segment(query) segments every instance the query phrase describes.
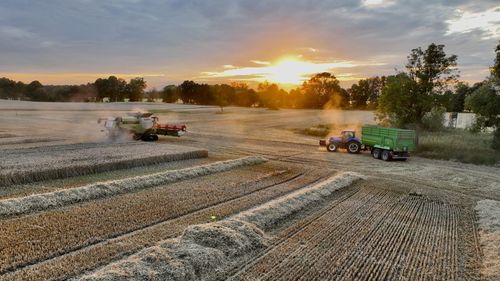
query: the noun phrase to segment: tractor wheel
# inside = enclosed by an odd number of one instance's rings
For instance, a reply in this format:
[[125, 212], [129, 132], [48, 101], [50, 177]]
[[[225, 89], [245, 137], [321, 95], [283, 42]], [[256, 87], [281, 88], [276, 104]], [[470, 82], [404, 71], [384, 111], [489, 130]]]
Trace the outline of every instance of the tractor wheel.
[[158, 141], [159, 138], [158, 135], [151, 135], [152, 142], [153, 141]]
[[349, 153], [354, 153], [352, 154], [358, 153], [360, 152], [361, 146], [358, 142], [354, 141], [352, 141], [347, 144], [347, 149]]
[[337, 147], [335, 143], [329, 143], [327, 146], [327, 150], [330, 152], [335, 152], [337, 149]]
[[377, 148], [375, 148], [372, 150], [372, 154], [373, 158], [378, 159], [380, 159], [381, 154], [381, 150]]
[[390, 161], [392, 157], [391, 156], [390, 151], [386, 150], [383, 150], [381, 155], [381, 159], [384, 161]]

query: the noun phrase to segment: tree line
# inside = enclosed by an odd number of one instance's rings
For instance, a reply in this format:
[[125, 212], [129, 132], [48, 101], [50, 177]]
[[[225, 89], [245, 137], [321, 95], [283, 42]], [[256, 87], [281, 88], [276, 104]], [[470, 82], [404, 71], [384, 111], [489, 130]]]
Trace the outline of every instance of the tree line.
[[38, 81], [34, 81], [28, 84], [6, 78], [0, 78], [0, 99], [16, 99], [36, 101], [103, 101], [106, 97], [110, 102], [133, 101], [141, 101], [145, 98], [152, 101], [159, 99], [167, 103], [181, 102], [190, 104], [228, 106], [230, 105], [248, 107], [264, 107], [273, 109], [284, 108], [309, 109], [336, 108], [375, 109], [385, 81], [385, 77], [376, 77], [364, 79], [347, 89], [342, 88], [334, 74], [326, 72], [316, 74], [300, 86], [289, 91], [280, 88], [278, 84], [267, 82], [259, 83], [255, 89], [250, 88], [248, 84], [244, 83], [219, 84], [213, 85], [187, 80], [179, 85], [169, 85], [160, 90], [153, 89], [149, 91], [145, 90], [147, 85], [143, 78], [133, 78], [128, 82], [121, 78], [114, 76], [98, 79], [94, 82], [83, 85], [43, 85]]
[[407, 57], [407, 62], [403, 70], [399, 70], [393, 75], [369, 78], [360, 80], [347, 89], [342, 88], [334, 74], [326, 72], [316, 74], [297, 88], [287, 91], [281, 88], [277, 84], [266, 82], [260, 83], [255, 90], [243, 83], [237, 83], [210, 85], [187, 80], [179, 85], [169, 85], [160, 90], [145, 91], [147, 85], [143, 78], [133, 78], [128, 81], [114, 76], [98, 79], [93, 83], [83, 85], [61, 86], [44, 86], [38, 80], [27, 84], [0, 77], [0, 99], [21, 99], [37, 101], [102, 101], [105, 97], [112, 101], [140, 101], [144, 98], [153, 99], [160, 99], [164, 102], [181, 102], [189, 104], [212, 105], [223, 107], [230, 105], [249, 107], [264, 107], [272, 109], [286, 108], [303, 109], [364, 109], [375, 110], [379, 123], [389, 126], [431, 129], [433, 117], [438, 125], [443, 123], [439, 119], [446, 111], [455, 112], [471, 111], [477, 114], [476, 131], [489, 126], [495, 128], [495, 146], [500, 148], [500, 41], [495, 50], [495, 57], [490, 76], [483, 81], [471, 85], [458, 81], [457, 56], [445, 54], [444, 45], [432, 43], [425, 49], [420, 47], [413, 49]]

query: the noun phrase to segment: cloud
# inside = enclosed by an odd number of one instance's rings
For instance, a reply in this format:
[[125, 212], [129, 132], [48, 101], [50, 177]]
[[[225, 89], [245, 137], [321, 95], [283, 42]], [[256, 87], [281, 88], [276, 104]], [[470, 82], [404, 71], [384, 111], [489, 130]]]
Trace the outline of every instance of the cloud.
[[500, 37], [500, 6], [489, 9], [485, 11], [479, 12], [472, 12], [466, 11], [459, 9], [455, 10], [458, 17], [445, 21], [448, 25], [448, 29], [445, 35], [451, 35], [455, 33], [469, 33], [475, 30], [481, 30], [484, 34], [483, 38], [487, 39]]
[[357, 77], [394, 74], [394, 68], [402, 68], [411, 49], [420, 46], [424, 47], [433, 42], [446, 45], [446, 52], [459, 55], [459, 67], [464, 67], [462, 74], [469, 79], [480, 80], [484, 78], [483, 72], [477, 70], [482, 66], [485, 70], [492, 64], [498, 36], [498, 22], [494, 22], [498, 8], [498, 0], [440, 0], [432, 1], [410, 0], [375, 0], [363, 1], [341, 0], [289, 0], [285, 5], [280, 0], [260, 1], [230, 0], [209, 1], [201, 0], [172, 0], [168, 1], [146, 0], [58, 0], [44, 1], [22, 0], [1, 0], [0, 5], [0, 39], [0, 54], [0, 70], [6, 73], [63, 73], [67, 72], [94, 73], [165, 73], [165, 81], [155, 80], [165, 85], [199, 77], [203, 70], [216, 70], [226, 63], [231, 63], [220, 71], [273, 65], [248, 61], [274, 62], [277, 58], [288, 55], [302, 55], [302, 60], [320, 63], [340, 61], [371, 62], [383, 62], [385, 65], [334, 69], [337, 76], [347, 69]]
[[270, 65], [271, 63], [267, 61], [255, 60], [252, 60], [250, 61], [256, 64], [263, 65]]
[[[297, 85], [308, 79], [315, 74], [323, 72], [332, 72], [336, 73], [344, 69], [365, 66], [369, 64], [362, 64], [349, 61], [315, 62], [298, 60], [293, 57], [289, 57], [272, 64], [270, 62], [258, 67], [242, 67], [220, 70], [222, 71], [213, 71], [203, 72], [200, 78], [209, 80], [213, 79], [218, 80], [225, 78], [233, 80], [241, 80], [259, 82], [268, 81], [272, 82]], [[337, 75], [340, 80], [353, 80], [354, 74], [350, 73], [341, 73]], [[372, 66], [381, 64], [372, 63]]]
[[397, 1], [395, 0], [362, 0], [363, 6], [370, 8], [377, 8], [390, 6], [396, 4]]

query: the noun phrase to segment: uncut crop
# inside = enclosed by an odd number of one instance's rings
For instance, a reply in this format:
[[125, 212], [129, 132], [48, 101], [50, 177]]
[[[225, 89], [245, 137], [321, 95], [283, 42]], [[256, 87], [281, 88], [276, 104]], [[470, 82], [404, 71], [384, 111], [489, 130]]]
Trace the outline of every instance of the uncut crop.
[[237, 159], [217, 162], [205, 165], [170, 171], [156, 173], [154, 174], [91, 184], [85, 186], [23, 197], [3, 200], [0, 201], [0, 217], [4, 217], [28, 213], [39, 210], [43, 210], [66, 205], [115, 195], [178, 181], [220, 172], [247, 165], [251, 165], [260, 164], [266, 161], [263, 157], [245, 157]]
[[[313, 170], [302, 176], [290, 171], [280, 171], [256, 177], [256, 171], [266, 167], [257, 166], [246, 172], [242, 170], [232, 176], [228, 174], [221, 175], [226, 181], [235, 182], [232, 177], [253, 179], [242, 184], [237, 183], [220, 185], [216, 184], [209, 189], [205, 183], [195, 189], [185, 184], [175, 184], [180, 188], [174, 190], [164, 189], [164, 192], [152, 191], [129, 194], [121, 199], [116, 198], [87, 206], [83, 209], [73, 208], [61, 213], [61, 217], [47, 216], [41, 214], [34, 217], [29, 216], [14, 223], [18, 229], [24, 229], [35, 223], [41, 227], [22, 234], [16, 228], [4, 235], [16, 235], [18, 241], [36, 241], [40, 235], [49, 235], [51, 242], [40, 245], [31, 245], [31, 249], [24, 247], [12, 247], [13, 253], [19, 254], [29, 250], [24, 255], [30, 255], [23, 261], [10, 261], [9, 272], [0, 273], [0, 281], [27, 280], [65, 280], [82, 273], [103, 266], [124, 256], [135, 253], [146, 247], [152, 246], [158, 241], [177, 237], [181, 235], [183, 230], [190, 225], [208, 222], [210, 217], [215, 214], [221, 219], [297, 190], [318, 180], [326, 172]], [[97, 244], [69, 244], [75, 241], [60, 240], [68, 237], [72, 240], [78, 239], [82, 243], [88, 240], [81, 232], [87, 229], [93, 230], [92, 237], [98, 237]], [[69, 225], [70, 229], [54, 229], [46, 223], [55, 222]], [[115, 239], [103, 240], [97, 231], [105, 231]], [[130, 231], [130, 226], [139, 230], [120, 235], [116, 226]], [[68, 252], [75, 245], [80, 250]], [[68, 254], [47, 256], [55, 252]], [[94, 213], [99, 216], [96, 222], [92, 218]], [[15, 240], [11, 240], [9, 245], [17, 244]], [[174, 219], [167, 219], [172, 216], [180, 216]], [[149, 222], [146, 228], [140, 225]], [[113, 206], [120, 206], [120, 209], [113, 209]], [[10, 227], [6, 225], [1, 226], [6, 229]], [[16, 264], [21, 266], [13, 270]], [[162, 215], [165, 219], [157, 220]], [[143, 197], [149, 193], [151, 197]], [[212, 181], [219, 177], [212, 177]], [[41, 246], [45, 248], [37, 249]]]
[[97, 144], [77, 144], [6, 150], [2, 151], [2, 160], [0, 164], [0, 186], [25, 183], [44, 180], [62, 178], [93, 173], [146, 165], [157, 164], [163, 162], [205, 157], [209, 154], [204, 150], [181, 146], [161, 144], [141, 143]]

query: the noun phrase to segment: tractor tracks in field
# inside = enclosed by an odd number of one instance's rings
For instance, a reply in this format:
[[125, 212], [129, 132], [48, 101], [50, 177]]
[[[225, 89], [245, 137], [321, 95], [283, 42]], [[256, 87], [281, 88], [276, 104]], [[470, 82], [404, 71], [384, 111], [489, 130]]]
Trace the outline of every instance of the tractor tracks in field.
[[[232, 197], [201, 208], [193, 209], [189, 212], [176, 217], [172, 217], [133, 229], [129, 231], [110, 236], [106, 239], [85, 244], [65, 252], [61, 252], [2, 270], [0, 280], [19, 280], [35, 274], [41, 279], [46, 276], [61, 280], [102, 266], [136, 252], [143, 248], [151, 245], [155, 241], [174, 237], [180, 234], [185, 227], [191, 224], [207, 222], [207, 218], [212, 214], [217, 213], [224, 217], [246, 209], [292, 192], [306, 185], [311, 184], [323, 179], [327, 175], [319, 175], [315, 177], [305, 177], [303, 173], [295, 173], [275, 183], [265, 185], [240, 196]], [[59, 274], [55, 268], [64, 265], [70, 266], [75, 265], [81, 267], [67, 270], [67, 274]], [[160, 233], [159, 228], [164, 230], [170, 228], [166, 233]], [[84, 261], [87, 255], [91, 261]]]
[[411, 195], [404, 195], [384, 189], [373, 190], [352, 188], [322, 209], [291, 228], [279, 233], [274, 243], [266, 250], [254, 258], [245, 266], [237, 269], [231, 273], [230, 280], [373, 280], [429, 280], [433, 278], [439, 280], [477, 280], [480, 256], [478, 240], [471, 211], [460, 206]]

